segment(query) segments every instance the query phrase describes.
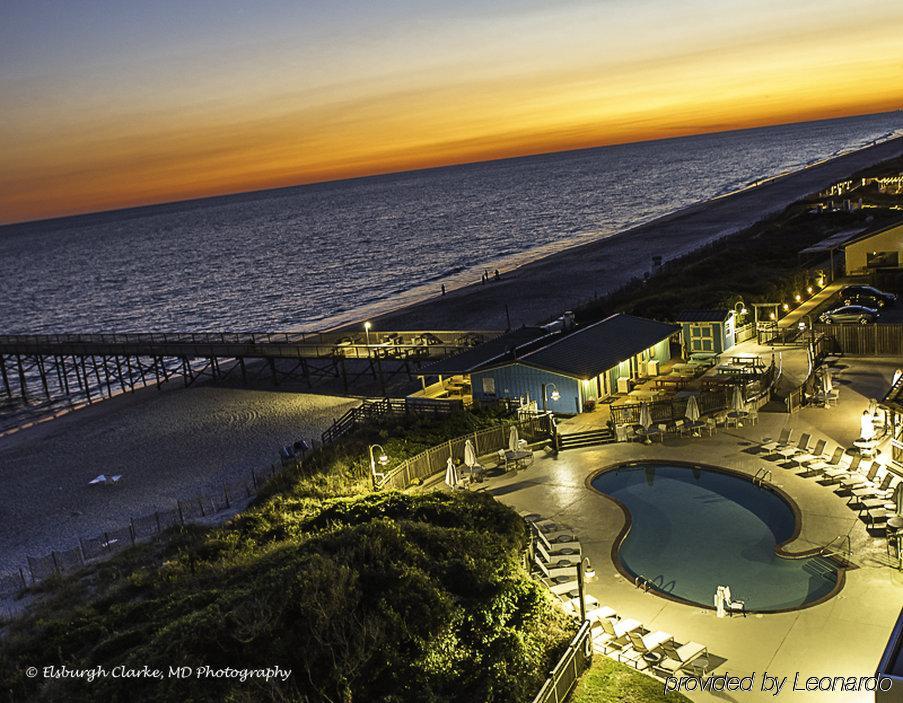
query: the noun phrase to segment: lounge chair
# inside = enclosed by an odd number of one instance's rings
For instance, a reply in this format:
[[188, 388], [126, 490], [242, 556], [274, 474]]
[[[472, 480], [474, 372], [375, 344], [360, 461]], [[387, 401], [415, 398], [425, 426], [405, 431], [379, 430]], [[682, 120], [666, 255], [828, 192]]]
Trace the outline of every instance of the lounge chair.
[[600, 605], [587, 611], [586, 615], [587, 621], [588, 619], [592, 625], [604, 619], [609, 618], [617, 619], [617, 614], [615, 610], [608, 606], [602, 606]]
[[630, 642], [630, 646], [622, 650], [618, 655], [619, 660], [627, 660], [633, 663], [636, 668], [641, 668], [641, 663], [645, 663], [643, 659], [643, 655], [655, 653], [662, 648], [664, 644], [673, 640], [673, 636], [669, 633], [660, 630], [641, 634], [636, 631], [629, 632], [627, 636]]
[[663, 644], [661, 649], [664, 657], [660, 662], [654, 665], [655, 669], [670, 675], [675, 673], [695, 660], [702, 656], [707, 654], [707, 646], [694, 642], [689, 642], [683, 645], [671, 641]]
[[763, 440], [759, 447], [763, 452], [772, 453], [782, 448], [789, 446], [792, 434], [792, 428], [784, 428], [781, 432], [779, 439], [776, 441], [768, 439], [767, 441]]
[[855, 455], [848, 466], [844, 467], [842, 463], [836, 467], [831, 469], [826, 469], [817, 480], [821, 485], [832, 485], [840, 482], [852, 472], [857, 471], [861, 463], [862, 459], [860, 455]]
[[860, 487], [870, 486], [874, 480], [881, 465], [876, 462], [870, 464], [868, 469], [864, 473], [860, 470], [842, 477], [835, 492], [851, 491], [853, 488]]
[[794, 446], [790, 445], [778, 448], [775, 453], [787, 460], [793, 459], [798, 454], [805, 454], [809, 453], [811, 449], [810, 445], [811, 437], [810, 433], [803, 433], [800, 438], [798, 444]]
[[602, 618], [593, 626], [591, 631], [594, 645], [600, 647], [605, 654], [611, 649], [623, 649], [629, 642], [629, 635], [642, 629], [642, 625], [638, 620], [628, 619], [616, 620], [612, 618]]
[[795, 455], [793, 458], [796, 463], [800, 465], [825, 459], [823, 455], [826, 447], [827, 441], [823, 439], [818, 439], [815, 446], [811, 451]]
[[890, 500], [893, 491], [891, 485], [894, 479], [894, 475], [888, 472], [884, 475], [884, 479], [878, 486], [863, 487], [859, 489], [859, 493], [851, 497], [850, 503], [858, 503], [861, 509], [873, 509], [881, 507]]
[[802, 477], [807, 477], [818, 476], [822, 474], [826, 471], [835, 469], [840, 465], [844, 455], [844, 449], [841, 447], [837, 447], [831, 457], [828, 461], [820, 460], [816, 460], [812, 462], [802, 462], [806, 469], [798, 474]]

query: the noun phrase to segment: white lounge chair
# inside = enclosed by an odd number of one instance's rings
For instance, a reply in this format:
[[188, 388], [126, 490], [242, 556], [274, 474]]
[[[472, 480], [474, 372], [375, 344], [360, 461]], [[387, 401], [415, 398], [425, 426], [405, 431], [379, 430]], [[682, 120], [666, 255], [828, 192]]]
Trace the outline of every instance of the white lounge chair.
[[594, 646], [599, 646], [605, 654], [611, 649], [621, 649], [629, 643], [629, 637], [630, 633], [641, 630], [642, 625], [638, 620], [628, 619], [616, 620], [612, 618], [601, 618], [592, 628], [592, 633]]
[[831, 457], [827, 460], [817, 460], [810, 462], [802, 462], [806, 469], [798, 473], [799, 476], [809, 478], [807, 477], [819, 476], [826, 471], [837, 469], [841, 464], [844, 454], [844, 449], [838, 446], [834, 451]]
[[787, 460], [794, 458], [797, 454], [807, 454], [810, 450], [809, 444], [812, 436], [808, 433], [803, 433], [797, 445], [788, 445], [777, 449], [775, 453]]
[[849, 465], [844, 466], [842, 462], [835, 468], [825, 470], [817, 480], [817, 482], [823, 485], [832, 485], [840, 482], [851, 473], [858, 470], [862, 460], [861, 455], [854, 455]]
[[825, 439], [818, 439], [815, 446], [811, 451], [795, 455], [793, 458], [796, 463], [802, 465], [824, 459], [824, 453], [827, 442]]
[[630, 662], [637, 668], [645, 668], [643, 655], [657, 652], [666, 643], [673, 640], [673, 636], [669, 633], [662, 631], [655, 631], [641, 634], [635, 630], [627, 634], [630, 642], [629, 647], [624, 648], [618, 655], [619, 660], [626, 660]]
[[772, 453], [780, 449], [790, 446], [790, 444], [792, 433], [792, 428], [784, 428], [781, 432], [779, 439], [775, 441], [769, 439], [765, 440], [758, 446], [762, 451]]
[[664, 657], [660, 662], [654, 665], [655, 669], [669, 674], [673, 674], [700, 657], [707, 654], [707, 647], [702, 644], [694, 642], [689, 642], [683, 645], [671, 641], [663, 644], [661, 649]]
[[859, 487], [871, 486], [876, 476], [881, 465], [876, 462], [868, 464], [869, 468], [863, 467], [858, 471], [849, 473], [848, 475], [841, 477], [835, 492], [850, 490]]

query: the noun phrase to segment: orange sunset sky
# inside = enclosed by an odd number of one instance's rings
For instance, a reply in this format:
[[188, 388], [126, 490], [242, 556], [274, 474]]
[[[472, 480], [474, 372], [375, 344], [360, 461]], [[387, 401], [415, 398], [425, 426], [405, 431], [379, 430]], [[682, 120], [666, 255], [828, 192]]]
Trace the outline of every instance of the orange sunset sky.
[[5, 2], [0, 40], [0, 218], [5, 223], [180, 199], [532, 153], [903, 108], [903, 3], [898, 0], [818, 1], [657, 0], [584, 2], [327, 2], [173, 2], [121, 3], [109, 2]]

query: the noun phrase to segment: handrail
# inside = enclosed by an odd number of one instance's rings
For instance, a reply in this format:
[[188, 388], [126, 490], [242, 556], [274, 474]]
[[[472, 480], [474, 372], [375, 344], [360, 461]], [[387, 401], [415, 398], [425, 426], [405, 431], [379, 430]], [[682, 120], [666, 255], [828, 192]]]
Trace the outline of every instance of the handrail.
[[[822, 556], [841, 556], [845, 554], [848, 561], [852, 559], [852, 545], [850, 535], [846, 534], [847, 535], [838, 535], [830, 541], [819, 550]], [[842, 550], [838, 551], [831, 548], [839, 541]], [[842, 547], [845, 543], [845, 549]]]
[[758, 470], [753, 478], [753, 483], [757, 485], [764, 486], [767, 482], [767, 481], [773, 477], [772, 471], [769, 469], [763, 467]]

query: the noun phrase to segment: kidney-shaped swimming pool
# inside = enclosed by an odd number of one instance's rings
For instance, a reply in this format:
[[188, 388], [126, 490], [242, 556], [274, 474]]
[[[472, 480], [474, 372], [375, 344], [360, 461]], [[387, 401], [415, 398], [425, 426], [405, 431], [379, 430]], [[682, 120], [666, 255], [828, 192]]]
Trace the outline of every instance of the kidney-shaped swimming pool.
[[760, 487], [745, 477], [724, 471], [673, 462], [644, 462], [620, 465], [596, 475], [591, 482], [594, 488], [618, 501], [629, 514], [629, 529], [616, 547], [619, 566], [632, 578], [640, 575], [650, 582], [652, 588], [668, 596], [712, 608], [716, 586], [729, 585], [735, 599], [744, 600], [749, 611], [772, 612], [801, 608], [832, 595], [840, 586], [841, 573], [833, 562], [818, 556], [787, 558], [777, 553], [775, 548], [796, 535], [796, 517], [790, 504], [774, 491]]

